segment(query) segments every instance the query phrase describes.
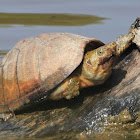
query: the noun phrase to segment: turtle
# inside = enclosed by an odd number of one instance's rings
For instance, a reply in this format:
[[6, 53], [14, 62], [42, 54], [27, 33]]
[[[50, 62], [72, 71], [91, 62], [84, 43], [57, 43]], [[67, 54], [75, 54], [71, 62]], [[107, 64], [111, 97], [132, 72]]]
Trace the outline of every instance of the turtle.
[[125, 35], [121, 36], [114, 41], [107, 44], [105, 44], [101, 41], [95, 38], [89, 38], [82, 36], [70, 33], [45, 33], [34, 37], [27, 38], [16, 43], [15, 47], [8, 52], [6, 56], [2, 60], [0, 66], [0, 117], [6, 120], [8, 117], [4, 114], [8, 113], [8, 116], [12, 116], [12, 112], [28, 104], [45, 99], [59, 100], [63, 98], [70, 99], [80, 94], [79, 89], [102, 84], [106, 81], [111, 74], [116, 58], [129, 47], [134, 37], [133, 33], [129, 33]]

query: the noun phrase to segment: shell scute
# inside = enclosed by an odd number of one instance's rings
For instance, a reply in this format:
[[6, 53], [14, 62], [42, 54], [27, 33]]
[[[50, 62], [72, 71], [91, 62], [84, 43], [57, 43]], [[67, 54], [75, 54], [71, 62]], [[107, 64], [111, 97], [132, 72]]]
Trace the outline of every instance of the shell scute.
[[21, 95], [22, 96], [24, 96], [31, 91], [37, 86], [35, 85], [40, 85], [41, 81], [40, 83], [39, 65], [38, 58], [38, 53], [39, 49], [42, 45], [39, 40], [34, 40], [33, 42], [23, 48], [21, 52], [19, 53], [17, 65], [17, 72], [19, 87]]
[[16, 43], [14, 48], [21, 50], [21, 49], [34, 41], [34, 37], [29, 37], [31, 38], [27, 38], [23, 40], [21, 40]]
[[[77, 67], [77, 65], [75, 65], [76, 61], [77, 61], [76, 58], [79, 53], [80, 57], [78, 59], [82, 58], [82, 54], [81, 50], [74, 41], [69, 40], [69, 37], [65, 36], [62, 36], [64, 37], [60, 39], [56, 38], [52, 40], [54, 41], [49, 41], [44, 44], [44, 45], [40, 50], [39, 55], [40, 73], [41, 81], [44, 82], [48, 77], [52, 77], [52, 75], [56, 75], [55, 77], [56, 78], [51, 81], [55, 82], [53, 81], [58, 81], [59, 84], [62, 80], [60, 81], [56, 79], [60, 79], [57, 77], [62, 77], [63, 81], [69, 74], [70, 76], [71, 71]], [[57, 76], [55, 73], [58, 73]], [[78, 60], [80, 61], [82, 60]], [[50, 83], [49, 84], [50, 86]]]
[[4, 101], [6, 104], [10, 104], [13, 100], [17, 100], [20, 96], [18, 84], [17, 77], [17, 59], [19, 52], [19, 50], [15, 49], [13, 49], [10, 54], [5, 63], [3, 67], [2, 66], [3, 72], [2, 76], [3, 86], [4, 97]]

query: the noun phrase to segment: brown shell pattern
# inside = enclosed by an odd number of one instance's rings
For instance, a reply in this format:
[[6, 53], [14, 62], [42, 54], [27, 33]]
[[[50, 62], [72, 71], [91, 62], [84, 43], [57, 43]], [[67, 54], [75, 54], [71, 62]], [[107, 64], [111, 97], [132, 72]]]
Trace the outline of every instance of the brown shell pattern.
[[72, 73], [81, 62], [83, 58], [85, 48], [88, 43], [91, 44], [92, 42], [92, 49], [93, 49], [104, 44], [96, 39], [92, 39], [81, 36], [68, 33], [51, 33], [49, 34], [42, 34], [38, 36], [26, 39], [18, 42], [12, 50], [8, 52], [8, 53], [3, 59], [0, 65], [0, 113], [9, 111], [10, 110], [14, 110], [25, 104], [38, 99], [44, 96], [48, 96], [48, 91], [52, 89], [59, 84]]

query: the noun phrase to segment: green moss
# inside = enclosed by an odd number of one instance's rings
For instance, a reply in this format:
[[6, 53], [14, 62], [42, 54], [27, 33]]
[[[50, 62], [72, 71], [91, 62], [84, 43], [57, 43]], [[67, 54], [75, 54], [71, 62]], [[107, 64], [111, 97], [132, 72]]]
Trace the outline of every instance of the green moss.
[[130, 113], [129, 114], [129, 110], [125, 109], [124, 110], [120, 112], [117, 118], [118, 118], [118, 121], [123, 123], [132, 122], [133, 120], [133, 119]]
[[0, 50], [0, 56], [3, 56], [7, 54], [9, 50]]
[[18, 13], [0, 13], [0, 23], [2, 26], [6, 24], [9, 25], [31, 25], [40, 25], [57, 26], [81, 26], [89, 24], [93, 24], [102, 23], [102, 20], [104, 20], [108, 18], [104, 18], [96, 16], [89, 15], [73, 14], [36, 14], [26, 13], [28, 14], [22, 13], [24, 14]]

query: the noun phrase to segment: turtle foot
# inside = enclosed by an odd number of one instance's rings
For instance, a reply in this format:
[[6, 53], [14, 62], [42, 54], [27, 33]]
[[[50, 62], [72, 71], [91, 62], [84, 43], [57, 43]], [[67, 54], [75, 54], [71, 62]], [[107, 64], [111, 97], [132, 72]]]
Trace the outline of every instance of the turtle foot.
[[63, 94], [64, 98], [69, 99], [74, 98], [74, 97], [79, 95], [79, 81], [78, 77], [72, 77], [74, 78], [70, 78], [68, 82], [68, 86]]
[[12, 113], [6, 113], [4, 114], [0, 114], [0, 120], [5, 121], [6, 121], [14, 116]]

